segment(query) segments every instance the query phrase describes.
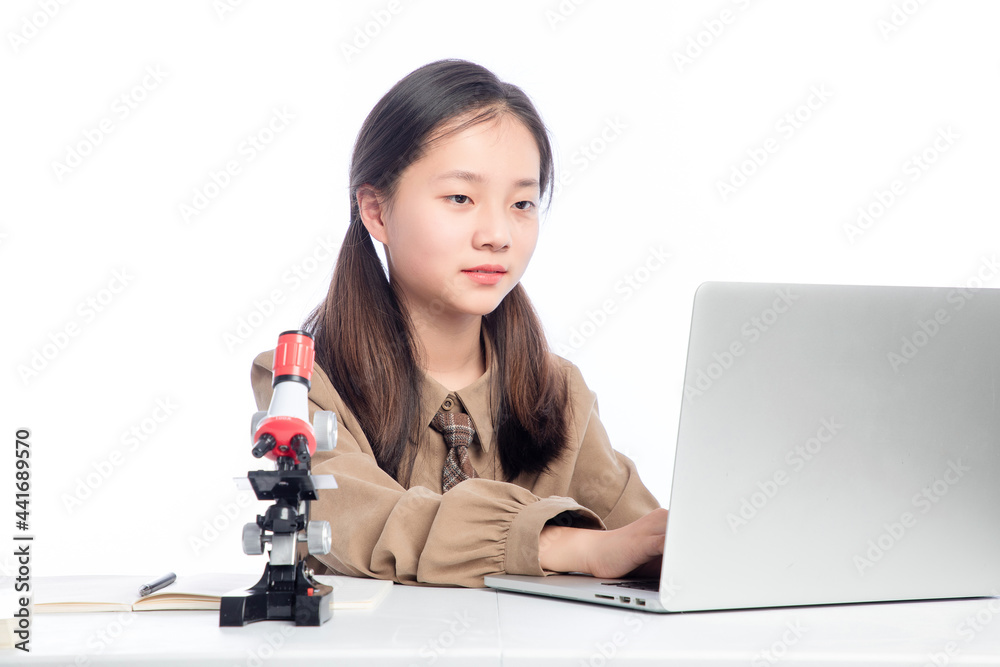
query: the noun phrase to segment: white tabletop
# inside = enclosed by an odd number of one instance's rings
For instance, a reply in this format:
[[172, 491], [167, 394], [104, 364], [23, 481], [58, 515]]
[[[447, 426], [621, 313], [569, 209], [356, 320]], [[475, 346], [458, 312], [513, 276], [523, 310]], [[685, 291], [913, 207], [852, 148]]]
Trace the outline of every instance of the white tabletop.
[[225, 665], [229, 666], [365, 664], [393, 666], [504, 665], [556, 665], [601, 667], [615, 665], [822, 665], [873, 664], [893, 666], [1000, 664], [1000, 599], [857, 605], [661, 615], [487, 590], [396, 586], [376, 610], [338, 610], [322, 627], [296, 627], [289, 622], [260, 622], [240, 628], [218, 628], [218, 612], [200, 611], [63, 614], [35, 615], [29, 655], [17, 650], [0, 651], [0, 664], [75, 665]]
[[504, 666], [526, 666], [679, 665], [867, 665], [921, 667], [937, 656], [939, 665], [1000, 665], [1000, 599], [850, 605], [675, 614], [657, 614], [523, 595], [500, 593], [499, 615]]
[[293, 665], [297, 667], [364, 664], [394, 666], [431, 665], [439, 666], [500, 665], [500, 645], [496, 594], [490, 590], [446, 588], [425, 589], [396, 585], [375, 610], [334, 610], [331, 620], [319, 627], [296, 627], [292, 621], [263, 621], [240, 627], [219, 628], [218, 611], [178, 611], [74, 613], [37, 614], [33, 619], [30, 656], [19, 650], [0, 651], [0, 664], [30, 664], [87, 667], [95, 665], [182, 665], [189, 667], [216, 665], [256, 667], [263, 665]]

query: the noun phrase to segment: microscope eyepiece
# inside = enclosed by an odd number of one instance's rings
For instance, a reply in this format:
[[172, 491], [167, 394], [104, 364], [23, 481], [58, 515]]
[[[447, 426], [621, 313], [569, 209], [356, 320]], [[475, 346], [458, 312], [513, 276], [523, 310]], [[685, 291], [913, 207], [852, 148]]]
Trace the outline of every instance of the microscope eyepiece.
[[314, 358], [314, 345], [312, 335], [304, 331], [287, 331], [279, 335], [278, 342], [275, 350], [272, 387], [284, 381], [298, 381], [310, 388], [313, 362]]

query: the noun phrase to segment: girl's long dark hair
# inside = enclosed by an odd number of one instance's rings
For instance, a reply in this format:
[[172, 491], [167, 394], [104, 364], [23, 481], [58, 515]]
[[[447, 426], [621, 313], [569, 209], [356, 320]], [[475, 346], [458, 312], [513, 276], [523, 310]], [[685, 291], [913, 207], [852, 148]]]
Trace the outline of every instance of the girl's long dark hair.
[[[551, 195], [554, 171], [552, 153], [546, 130], [530, 99], [518, 87], [500, 81], [493, 73], [479, 65], [461, 60], [441, 60], [421, 67], [403, 78], [377, 103], [362, 126], [355, 143], [350, 172], [351, 219], [326, 298], [308, 317], [304, 327], [315, 335], [317, 364], [322, 367], [369, 439], [380, 467], [408, 487], [420, 434], [421, 374], [410, 320], [387, 277], [359, 213], [356, 195], [359, 186], [371, 185], [382, 200], [391, 202], [404, 169], [422, 156], [431, 143], [473, 125], [511, 113], [534, 135], [540, 155], [540, 189], [542, 196]], [[505, 480], [542, 472], [565, 448], [568, 418], [567, 383], [552, 362], [541, 324], [520, 283], [484, 319], [484, 330], [493, 346], [496, 367], [491, 388], [495, 441]], [[402, 461], [409, 442], [413, 444], [406, 462]]]

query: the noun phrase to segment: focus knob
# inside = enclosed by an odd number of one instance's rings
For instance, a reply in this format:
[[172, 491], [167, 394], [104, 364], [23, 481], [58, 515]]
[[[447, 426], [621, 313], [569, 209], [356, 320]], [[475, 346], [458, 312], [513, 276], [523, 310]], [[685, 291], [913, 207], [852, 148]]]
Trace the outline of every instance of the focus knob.
[[337, 421], [336, 416], [333, 412], [327, 411], [315, 411], [313, 418], [313, 428], [315, 436], [316, 446], [316, 451], [330, 451], [336, 446], [337, 436]]

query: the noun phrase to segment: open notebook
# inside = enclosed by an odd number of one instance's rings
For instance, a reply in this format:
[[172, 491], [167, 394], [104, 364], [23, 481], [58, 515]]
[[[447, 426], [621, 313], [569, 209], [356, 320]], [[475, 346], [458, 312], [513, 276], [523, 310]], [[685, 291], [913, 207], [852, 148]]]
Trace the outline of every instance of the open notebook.
[[14, 632], [17, 627], [17, 623], [16, 619], [10, 618], [0, 619], [0, 649], [6, 649], [15, 647], [16, 641]]
[[[178, 610], [217, 610], [220, 606], [220, 598], [233, 591], [248, 589], [259, 579], [254, 574], [210, 573], [177, 577], [175, 583], [144, 598], [138, 595], [139, 588], [155, 577], [114, 575], [102, 576], [70, 576], [40, 577], [34, 581], [34, 613]], [[318, 582], [333, 587], [332, 606], [334, 610], [375, 608], [388, 594], [393, 585], [392, 581], [329, 575], [314, 575]]]

